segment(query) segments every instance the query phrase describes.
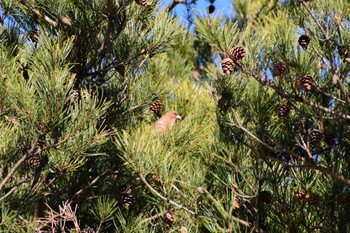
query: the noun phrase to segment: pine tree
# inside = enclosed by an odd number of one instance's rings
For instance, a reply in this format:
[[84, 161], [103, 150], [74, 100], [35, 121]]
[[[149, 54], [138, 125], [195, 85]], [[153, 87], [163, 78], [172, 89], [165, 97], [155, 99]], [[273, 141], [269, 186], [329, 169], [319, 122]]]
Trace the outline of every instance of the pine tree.
[[[13, 232], [59, 231], [66, 232], [345, 232], [348, 227], [350, 172], [348, 166], [350, 104], [347, 81], [350, 70], [348, 59], [350, 3], [344, 0], [298, 1], [254, 1], [232, 0], [235, 11], [233, 16], [206, 15], [194, 14], [190, 9], [197, 1], [174, 0], [163, 11], [157, 1], [106, 0], [22, 1], [3, 0], [0, 4], [0, 171], [0, 231]], [[160, 136], [155, 129], [155, 122], [172, 109], [181, 117]], [[183, 4], [189, 6], [189, 25], [181, 25], [172, 13], [175, 6]]]

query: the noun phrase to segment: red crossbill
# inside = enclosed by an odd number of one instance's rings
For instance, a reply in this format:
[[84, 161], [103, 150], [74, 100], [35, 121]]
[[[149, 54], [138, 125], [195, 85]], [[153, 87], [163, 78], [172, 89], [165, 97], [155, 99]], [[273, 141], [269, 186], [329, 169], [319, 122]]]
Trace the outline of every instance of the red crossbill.
[[157, 132], [161, 137], [165, 132], [165, 131], [169, 130], [174, 126], [175, 122], [177, 119], [181, 119], [180, 115], [175, 111], [170, 111], [165, 114], [159, 119], [155, 122], [155, 127]]

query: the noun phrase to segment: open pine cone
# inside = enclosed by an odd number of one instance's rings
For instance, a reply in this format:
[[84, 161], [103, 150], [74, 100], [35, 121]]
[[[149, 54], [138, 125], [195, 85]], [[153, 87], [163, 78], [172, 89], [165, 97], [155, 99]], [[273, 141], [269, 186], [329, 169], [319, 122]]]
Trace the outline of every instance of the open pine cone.
[[228, 58], [224, 58], [222, 61], [222, 69], [224, 73], [225, 74], [229, 75], [233, 72], [234, 68], [234, 63], [232, 59]]
[[235, 61], [238, 61], [242, 59], [246, 54], [246, 52], [244, 48], [239, 46], [237, 46], [232, 49], [231, 48], [230, 55], [231, 59]]

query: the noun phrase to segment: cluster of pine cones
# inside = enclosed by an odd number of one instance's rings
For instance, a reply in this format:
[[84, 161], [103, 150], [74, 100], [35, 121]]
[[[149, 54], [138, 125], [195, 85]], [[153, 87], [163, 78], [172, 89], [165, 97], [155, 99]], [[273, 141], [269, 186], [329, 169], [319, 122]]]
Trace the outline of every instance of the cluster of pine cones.
[[246, 54], [246, 52], [244, 48], [239, 46], [237, 46], [230, 50], [230, 51], [222, 61], [222, 67], [224, 74], [229, 75], [233, 72], [234, 68], [234, 63], [237, 62], [243, 58]]

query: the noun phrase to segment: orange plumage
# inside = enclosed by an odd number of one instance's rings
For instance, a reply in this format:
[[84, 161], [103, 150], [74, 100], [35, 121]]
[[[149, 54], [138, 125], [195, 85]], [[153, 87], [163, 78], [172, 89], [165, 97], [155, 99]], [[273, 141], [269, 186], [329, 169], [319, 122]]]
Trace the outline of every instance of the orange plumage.
[[174, 125], [177, 119], [181, 119], [180, 115], [175, 111], [170, 111], [165, 114], [159, 119], [155, 122], [155, 128], [158, 134], [161, 136], [168, 130], [170, 130]]

